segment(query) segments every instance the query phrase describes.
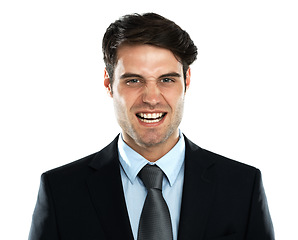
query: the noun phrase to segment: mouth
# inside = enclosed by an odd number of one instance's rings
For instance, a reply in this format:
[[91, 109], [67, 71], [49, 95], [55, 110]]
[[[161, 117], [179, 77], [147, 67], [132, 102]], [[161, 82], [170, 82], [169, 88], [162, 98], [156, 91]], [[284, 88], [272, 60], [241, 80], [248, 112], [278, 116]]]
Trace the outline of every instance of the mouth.
[[168, 113], [162, 112], [158, 113], [137, 113], [136, 115], [139, 119], [141, 121], [145, 123], [157, 123], [161, 121], [165, 116]]

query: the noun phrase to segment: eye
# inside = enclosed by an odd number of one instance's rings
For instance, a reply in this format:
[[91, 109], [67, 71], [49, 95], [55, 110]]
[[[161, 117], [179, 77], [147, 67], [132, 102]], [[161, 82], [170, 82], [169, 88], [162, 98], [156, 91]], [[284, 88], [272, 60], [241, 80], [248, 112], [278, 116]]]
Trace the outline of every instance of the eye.
[[161, 82], [164, 83], [169, 83], [174, 82], [174, 80], [170, 78], [165, 78], [161, 79]]
[[129, 85], [135, 84], [140, 82], [140, 80], [136, 79], [130, 79], [126, 81], [126, 84]]

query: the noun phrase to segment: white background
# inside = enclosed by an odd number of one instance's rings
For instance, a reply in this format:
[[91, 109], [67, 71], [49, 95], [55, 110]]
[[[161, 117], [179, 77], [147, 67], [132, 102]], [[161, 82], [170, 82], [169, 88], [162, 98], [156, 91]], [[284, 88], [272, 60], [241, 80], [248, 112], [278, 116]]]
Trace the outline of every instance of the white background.
[[0, 102], [1, 106], [0, 129], [0, 178], [1, 199], [0, 210], [1, 226], [0, 239], [27, 239], [38, 190], [41, 173], [98, 151], [112, 140], [120, 130], [114, 118], [112, 100], [107, 95], [103, 85], [103, 64], [101, 50], [102, 36], [109, 24], [124, 14], [136, 12], [141, 13], [153, 11], [173, 20], [190, 34], [199, 49], [198, 59], [192, 67], [192, 84], [187, 96], [185, 114], [180, 128], [190, 139], [202, 147], [261, 169], [277, 239], [293, 239], [297, 237], [297, 207], [298, 203], [297, 184], [298, 139], [297, 122], [298, 38], [297, 34], [298, 12], [296, 1], [253, 0], [171, 1], [152, 0], [148, 1], [70, 1], [64, 0], [44, 1], [36, 0], [18, 1], [9, 0], [0, 2]]

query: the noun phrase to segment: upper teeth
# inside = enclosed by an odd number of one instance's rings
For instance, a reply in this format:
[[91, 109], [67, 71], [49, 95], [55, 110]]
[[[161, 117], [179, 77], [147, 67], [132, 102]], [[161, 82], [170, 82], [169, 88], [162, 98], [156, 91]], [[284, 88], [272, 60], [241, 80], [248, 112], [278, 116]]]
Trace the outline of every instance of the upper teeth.
[[162, 117], [163, 113], [139, 113], [138, 115], [143, 118], [148, 119], [154, 119]]

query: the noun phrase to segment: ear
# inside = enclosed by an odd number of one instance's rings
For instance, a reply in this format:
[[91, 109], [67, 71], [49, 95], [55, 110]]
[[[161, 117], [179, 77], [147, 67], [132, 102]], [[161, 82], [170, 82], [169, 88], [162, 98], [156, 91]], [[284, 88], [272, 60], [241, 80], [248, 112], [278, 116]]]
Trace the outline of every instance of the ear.
[[186, 77], [185, 84], [186, 82], [185, 86], [186, 84], [186, 89], [187, 91], [190, 85], [191, 74], [191, 70], [190, 67], [189, 67], [186, 73]]
[[110, 97], [113, 97], [112, 92], [111, 84], [109, 75], [105, 67], [104, 72], [104, 85], [106, 89], [108, 94], [109, 94]]

